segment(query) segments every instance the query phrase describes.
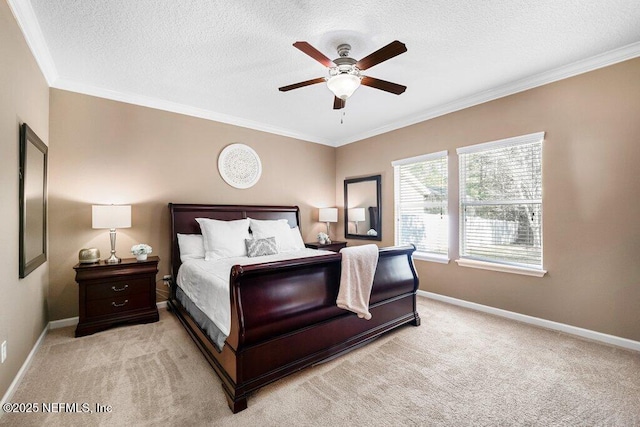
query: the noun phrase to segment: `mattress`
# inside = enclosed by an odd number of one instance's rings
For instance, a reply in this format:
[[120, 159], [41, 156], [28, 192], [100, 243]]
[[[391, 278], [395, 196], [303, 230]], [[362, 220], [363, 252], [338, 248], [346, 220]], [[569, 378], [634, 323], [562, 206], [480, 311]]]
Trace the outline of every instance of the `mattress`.
[[214, 323], [193, 303], [180, 287], [176, 287], [176, 298], [181, 303], [184, 308], [198, 325], [203, 332], [209, 337], [218, 352], [222, 351], [226, 337]]

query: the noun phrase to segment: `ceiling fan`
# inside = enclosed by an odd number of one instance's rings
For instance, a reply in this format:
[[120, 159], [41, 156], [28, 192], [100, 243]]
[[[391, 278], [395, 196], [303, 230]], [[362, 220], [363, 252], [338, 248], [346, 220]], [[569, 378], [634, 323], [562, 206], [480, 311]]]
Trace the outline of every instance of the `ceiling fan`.
[[340, 44], [337, 48], [338, 58], [331, 60], [308, 43], [303, 41], [296, 42], [292, 45], [328, 68], [329, 77], [321, 77], [278, 88], [283, 92], [319, 83], [326, 82], [328, 87], [335, 95], [333, 109], [341, 109], [345, 107], [346, 101], [361, 84], [398, 95], [402, 94], [406, 90], [406, 86], [367, 76], [362, 75], [361, 72], [407, 51], [405, 44], [396, 40], [358, 61], [348, 56], [352, 46], [348, 44]]

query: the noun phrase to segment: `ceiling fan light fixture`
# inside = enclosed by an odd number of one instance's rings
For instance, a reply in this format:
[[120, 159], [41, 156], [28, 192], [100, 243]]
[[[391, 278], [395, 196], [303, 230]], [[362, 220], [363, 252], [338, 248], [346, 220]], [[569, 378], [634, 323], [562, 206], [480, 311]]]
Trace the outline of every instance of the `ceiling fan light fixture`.
[[351, 96], [360, 85], [361, 79], [356, 75], [348, 73], [340, 73], [330, 77], [327, 82], [327, 86], [336, 97], [345, 100]]

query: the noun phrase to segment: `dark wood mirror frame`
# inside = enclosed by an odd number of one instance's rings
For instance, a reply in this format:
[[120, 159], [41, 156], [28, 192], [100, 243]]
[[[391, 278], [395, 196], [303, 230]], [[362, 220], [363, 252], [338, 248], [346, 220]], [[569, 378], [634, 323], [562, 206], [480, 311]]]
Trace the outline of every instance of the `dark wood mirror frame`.
[[[345, 219], [344, 230], [346, 239], [357, 239], [382, 241], [382, 221], [381, 214], [382, 210], [381, 205], [381, 175], [373, 175], [364, 177], [345, 179], [344, 182], [344, 205]], [[349, 185], [371, 181], [375, 182], [376, 193], [375, 197], [376, 201], [376, 207], [371, 206], [367, 207], [368, 211], [366, 212], [370, 226], [372, 220], [375, 224], [374, 229], [376, 229], [377, 235], [373, 236], [365, 234], [355, 234], [350, 232], [349, 225]]]
[[19, 202], [20, 218], [19, 233], [19, 277], [24, 278], [47, 260], [47, 175], [48, 147], [25, 122], [20, 129]]

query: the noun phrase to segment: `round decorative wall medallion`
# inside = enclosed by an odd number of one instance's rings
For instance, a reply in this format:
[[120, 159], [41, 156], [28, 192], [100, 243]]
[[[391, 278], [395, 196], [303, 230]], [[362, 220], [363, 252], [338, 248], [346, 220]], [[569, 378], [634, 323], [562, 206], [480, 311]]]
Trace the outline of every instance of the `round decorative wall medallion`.
[[260, 159], [257, 153], [247, 145], [236, 143], [225, 147], [220, 154], [218, 160], [218, 168], [221, 175], [225, 182], [236, 188], [243, 189], [249, 188], [256, 184], [261, 176], [262, 168]]

